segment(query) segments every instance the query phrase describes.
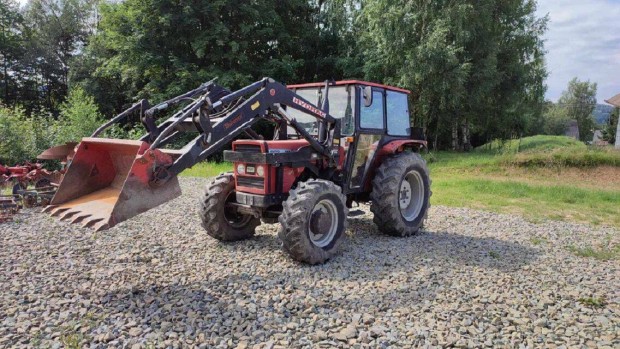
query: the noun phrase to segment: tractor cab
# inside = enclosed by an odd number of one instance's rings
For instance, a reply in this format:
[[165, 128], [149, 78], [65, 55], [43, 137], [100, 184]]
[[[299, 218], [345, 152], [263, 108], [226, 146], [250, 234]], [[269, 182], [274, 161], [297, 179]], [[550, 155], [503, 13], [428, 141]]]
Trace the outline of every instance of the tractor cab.
[[[407, 98], [410, 91], [403, 89], [369, 82], [353, 80], [337, 81], [328, 88], [327, 94], [323, 83], [312, 83], [286, 86], [297, 94], [317, 106], [323, 106], [327, 99], [329, 114], [335, 118], [341, 120], [341, 135], [346, 136], [352, 136], [358, 133], [379, 133], [399, 137], [410, 137], [411, 129]], [[310, 134], [315, 135], [319, 132], [317, 119], [301, 111], [290, 108], [289, 112]], [[296, 136], [294, 129], [289, 127], [289, 135]]]
[[[345, 155], [343, 164], [348, 183], [344, 191], [350, 193], [368, 191], [374, 170], [373, 163], [379, 162], [383, 156], [398, 149], [383, 149], [387, 145], [392, 143], [391, 147], [401, 148], [406, 145], [418, 149], [427, 145], [419, 132], [413, 132], [411, 125], [408, 104], [408, 96], [411, 92], [404, 89], [370, 82], [354, 80], [346, 80], [333, 83], [325, 92], [325, 83], [315, 83], [288, 85], [289, 89], [317, 106], [323, 106], [327, 99], [328, 114], [341, 121], [340, 133], [342, 137], [340, 143], [343, 148]], [[289, 107], [289, 113], [313, 136], [318, 135], [318, 123], [317, 119], [301, 111]], [[296, 138], [300, 136], [289, 126], [289, 137]], [[382, 150], [377, 155], [377, 149]]]

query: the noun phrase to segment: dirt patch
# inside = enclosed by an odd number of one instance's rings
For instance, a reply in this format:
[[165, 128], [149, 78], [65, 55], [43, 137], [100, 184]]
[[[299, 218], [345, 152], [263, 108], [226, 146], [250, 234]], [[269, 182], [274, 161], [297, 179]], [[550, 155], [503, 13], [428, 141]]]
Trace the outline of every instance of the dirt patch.
[[486, 173], [477, 170], [477, 174], [490, 179], [499, 180], [515, 180], [521, 182], [545, 185], [573, 185], [580, 188], [620, 191], [620, 167], [601, 166], [599, 167], [585, 169], [579, 168], [539, 168], [531, 169], [515, 167], [505, 168], [498, 172]]

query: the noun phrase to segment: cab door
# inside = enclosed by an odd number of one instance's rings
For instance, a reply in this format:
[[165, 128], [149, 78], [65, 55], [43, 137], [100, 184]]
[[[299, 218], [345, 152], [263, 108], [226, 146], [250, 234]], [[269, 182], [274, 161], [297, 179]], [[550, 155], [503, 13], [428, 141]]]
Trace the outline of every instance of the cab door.
[[369, 174], [370, 167], [374, 160], [377, 149], [379, 149], [381, 140], [385, 134], [385, 126], [386, 122], [385, 113], [385, 90], [381, 88], [371, 87], [357, 86], [357, 107], [356, 130], [352, 144], [349, 147], [347, 157], [348, 187], [346, 191], [351, 193], [364, 191], [364, 184]]

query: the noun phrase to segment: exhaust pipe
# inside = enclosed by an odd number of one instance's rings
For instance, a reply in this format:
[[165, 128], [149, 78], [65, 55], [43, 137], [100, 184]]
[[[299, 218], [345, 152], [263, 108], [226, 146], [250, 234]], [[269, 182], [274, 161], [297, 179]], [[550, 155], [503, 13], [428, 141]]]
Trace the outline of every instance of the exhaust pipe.
[[179, 196], [181, 192], [177, 176], [173, 177], [161, 185], [153, 186], [151, 182], [153, 171], [159, 166], [172, 164], [173, 160], [171, 156], [159, 150], [149, 150], [149, 144], [142, 141], [95, 138], [84, 138], [79, 144], [72, 160], [50, 204], [43, 210], [64, 220], [69, 220], [73, 223], [80, 223], [85, 227], [91, 227], [98, 231], [104, 230]]

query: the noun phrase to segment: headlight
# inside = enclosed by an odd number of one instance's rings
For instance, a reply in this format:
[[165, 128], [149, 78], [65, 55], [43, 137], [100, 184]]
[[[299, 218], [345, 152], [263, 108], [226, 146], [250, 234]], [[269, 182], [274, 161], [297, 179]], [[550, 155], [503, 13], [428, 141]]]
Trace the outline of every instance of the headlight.
[[258, 166], [256, 171], [257, 171], [258, 176], [264, 176], [264, 167], [262, 166]]
[[243, 164], [238, 164], [237, 167], [237, 173], [240, 174], [244, 174], [245, 172], [245, 165]]

